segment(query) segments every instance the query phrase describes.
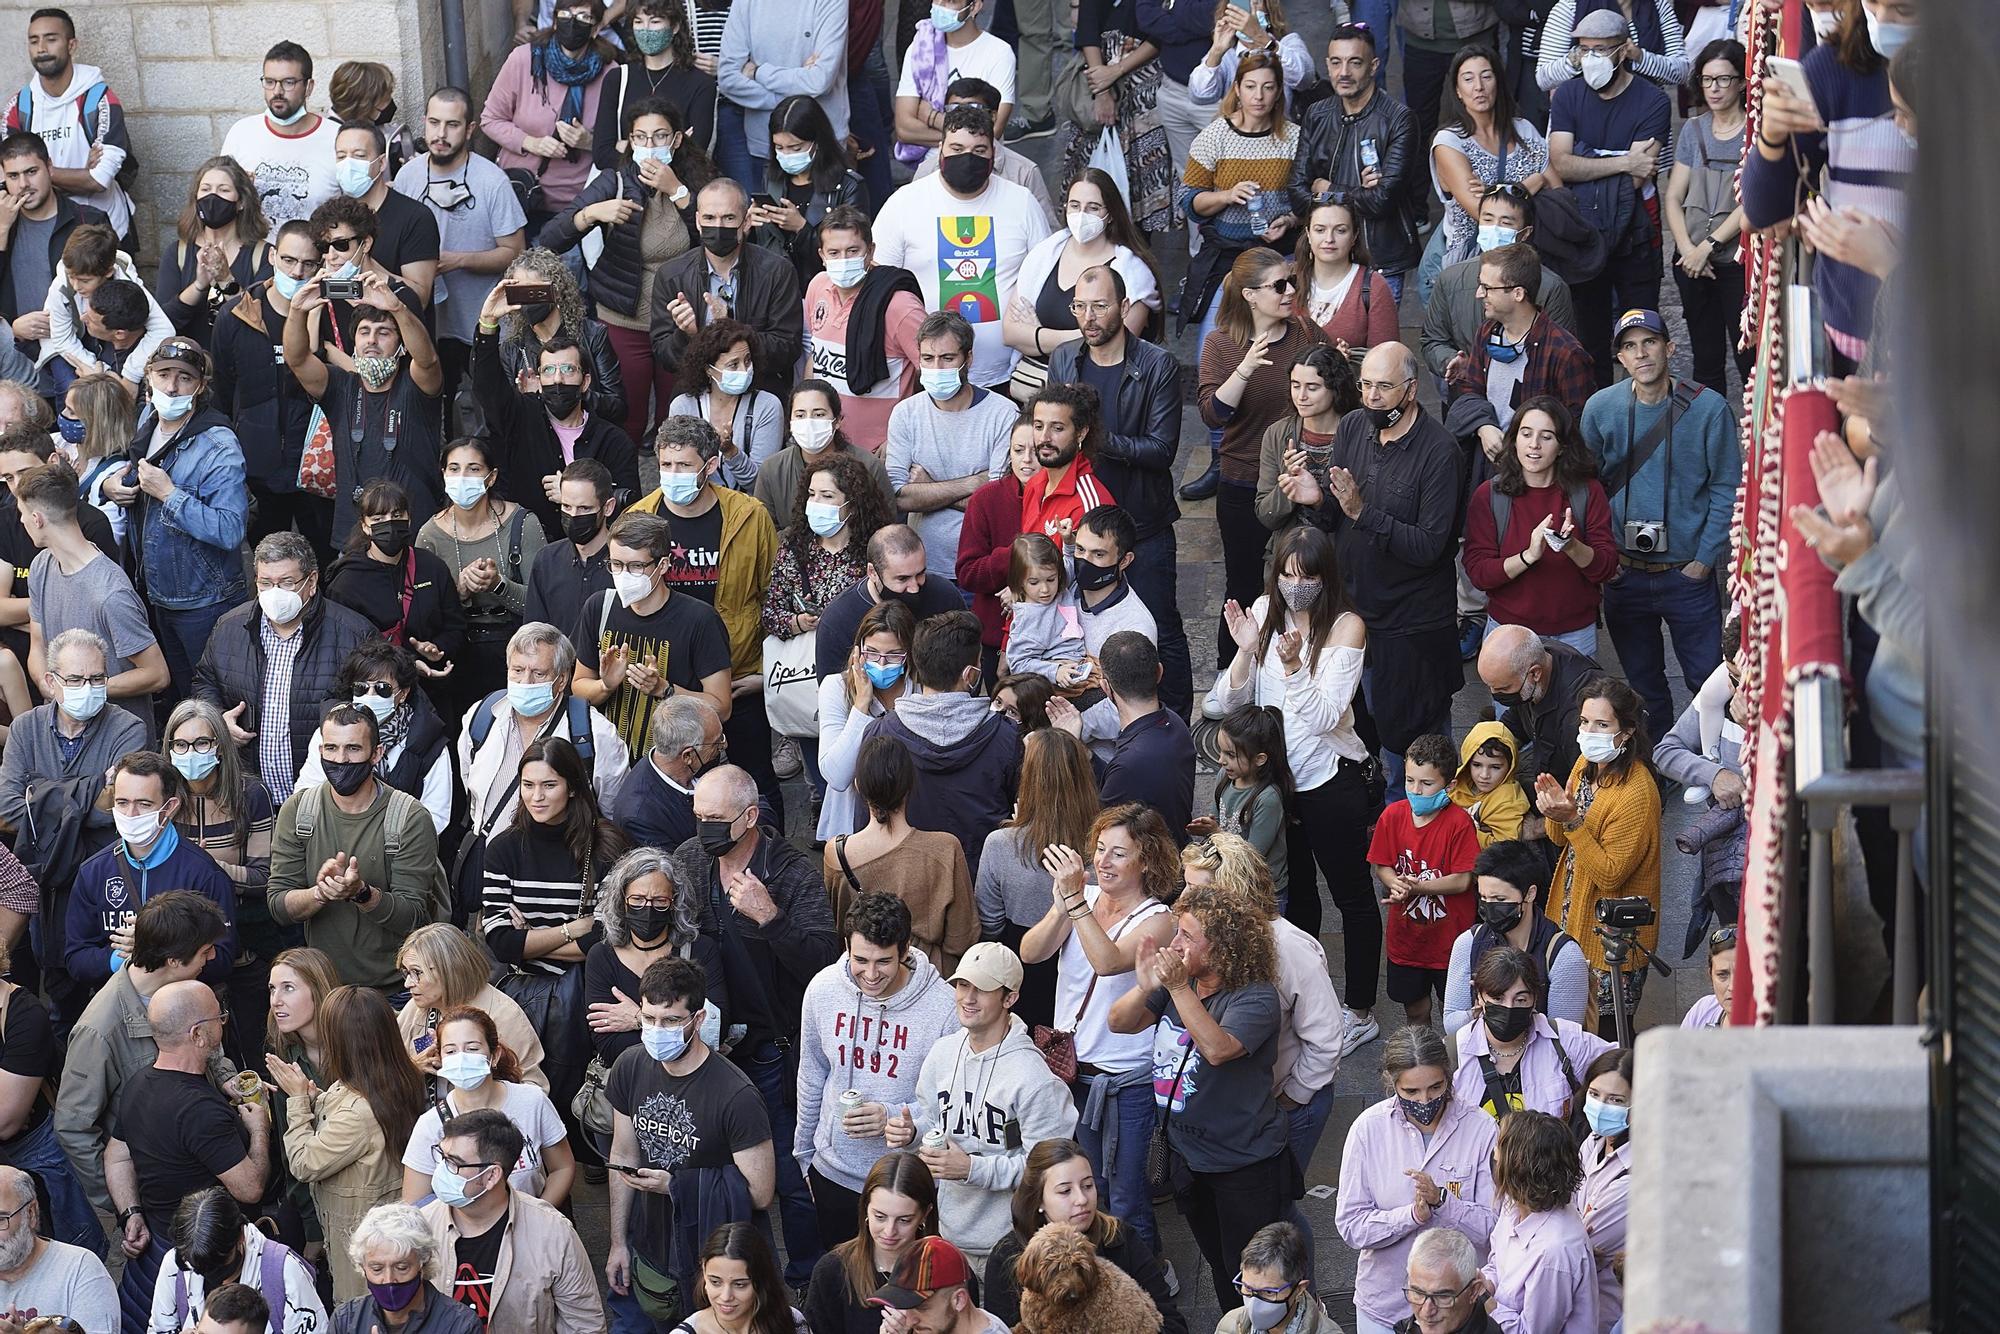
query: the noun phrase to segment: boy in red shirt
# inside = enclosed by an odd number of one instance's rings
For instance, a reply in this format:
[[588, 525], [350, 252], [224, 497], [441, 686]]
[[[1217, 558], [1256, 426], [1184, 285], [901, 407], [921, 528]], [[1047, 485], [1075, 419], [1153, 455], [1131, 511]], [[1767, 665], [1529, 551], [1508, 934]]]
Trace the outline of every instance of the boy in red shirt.
[[1390, 1000], [1404, 1005], [1410, 1025], [1429, 1025], [1433, 993], [1442, 998], [1452, 946], [1458, 935], [1473, 925], [1477, 907], [1472, 870], [1480, 850], [1476, 827], [1468, 812], [1451, 802], [1450, 785], [1457, 766], [1458, 753], [1448, 737], [1432, 733], [1415, 739], [1404, 754], [1406, 800], [1388, 806], [1378, 819], [1368, 857], [1386, 899], [1386, 988]]

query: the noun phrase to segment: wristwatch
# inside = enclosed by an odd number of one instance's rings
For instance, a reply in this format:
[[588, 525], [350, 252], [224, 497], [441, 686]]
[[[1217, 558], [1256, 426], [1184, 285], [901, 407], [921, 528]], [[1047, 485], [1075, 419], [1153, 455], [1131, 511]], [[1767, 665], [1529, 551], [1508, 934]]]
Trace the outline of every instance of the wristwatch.
[[142, 1213], [142, 1207], [136, 1204], [118, 1212], [115, 1216], [116, 1225], [122, 1230], [131, 1217]]

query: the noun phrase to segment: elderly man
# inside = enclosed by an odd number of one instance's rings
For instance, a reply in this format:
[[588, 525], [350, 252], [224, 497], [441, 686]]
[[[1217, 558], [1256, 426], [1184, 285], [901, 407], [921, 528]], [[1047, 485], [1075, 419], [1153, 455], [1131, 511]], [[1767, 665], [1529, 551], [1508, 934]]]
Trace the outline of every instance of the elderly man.
[[644, 760], [632, 769], [611, 807], [613, 820], [630, 836], [634, 844], [674, 850], [697, 835], [693, 799], [695, 778], [724, 759], [729, 751], [720, 715], [708, 700], [692, 693], [672, 696], [654, 711], [651, 726], [651, 746]]
[[[734, 1022], [743, 1022], [748, 1030], [729, 1056], [756, 1085], [765, 1103], [775, 1143], [793, 1143], [796, 1093], [788, 1052], [799, 1044], [804, 991], [818, 971], [838, 957], [840, 946], [820, 869], [761, 816], [757, 786], [747, 771], [734, 765], [718, 765], [694, 783], [693, 810], [698, 835], [674, 850], [675, 880], [682, 892], [700, 894], [703, 933], [721, 941]], [[778, 1154], [777, 1181], [788, 1259], [787, 1279], [796, 1287], [808, 1278], [819, 1253], [816, 1211], [794, 1156]]]
[[42, 1237], [42, 1211], [37, 1201], [35, 1179], [17, 1167], [0, 1167], [0, 1310], [19, 1313], [40, 1311], [65, 1314], [84, 1330], [113, 1330], [118, 1324], [118, 1294], [102, 1261], [88, 1249]]
[[1487, 1313], [1483, 1301], [1486, 1289], [1478, 1276], [1479, 1260], [1471, 1240], [1455, 1228], [1440, 1226], [1423, 1231], [1412, 1244], [1407, 1261], [1407, 1284], [1403, 1293], [1411, 1304], [1412, 1315], [1395, 1326], [1395, 1334], [1499, 1334], [1501, 1327]]
[[[1514, 775], [1531, 793], [1535, 779], [1545, 772], [1565, 784], [1577, 759], [1581, 692], [1606, 673], [1594, 659], [1553, 638], [1540, 637], [1523, 625], [1501, 626], [1485, 639], [1478, 658], [1479, 676], [1492, 692], [1496, 706], [1504, 711], [1504, 720], [1523, 747]], [[1539, 819], [1531, 814], [1528, 827], [1539, 831]]]

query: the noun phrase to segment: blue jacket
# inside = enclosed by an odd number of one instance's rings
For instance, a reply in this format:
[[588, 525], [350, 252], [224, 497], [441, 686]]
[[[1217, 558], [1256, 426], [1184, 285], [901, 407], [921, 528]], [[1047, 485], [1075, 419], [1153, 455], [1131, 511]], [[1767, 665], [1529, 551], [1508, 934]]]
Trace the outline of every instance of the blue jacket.
[[[1666, 521], [1666, 550], [1646, 556], [1649, 561], [1678, 564], [1697, 561], [1713, 569], [1727, 555], [1735, 496], [1741, 481], [1741, 456], [1731, 409], [1723, 397], [1703, 387], [1684, 414], [1675, 415], [1670, 436], [1616, 495], [1609, 496], [1614, 538], [1623, 548], [1626, 521]], [[1581, 433], [1596, 462], [1600, 477], [1620, 473], [1636, 436], [1643, 437], [1664, 412], [1673, 411], [1671, 400], [1654, 406], [1637, 404], [1630, 379], [1593, 393], [1581, 415]]]
[[[238, 551], [247, 530], [248, 498], [244, 455], [227, 418], [211, 406], [193, 412], [154, 462], [171, 476], [175, 488], [163, 503], [141, 494], [133, 504], [127, 539], [137, 550], [142, 585], [149, 603], [164, 610], [190, 610], [220, 604], [235, 606], [249, 598]], [[141, 451], [149, 444], [158, 419], [150, 404], [140, 414], [134, 438]]]
[[237, 950], [236, 897], [233, 882], [206, 851], [171, 825], [164, 837], [173, 838], [176, 844], [158, 864], [146, 869], [138, 868], [126, 857], [123, 840], [117, 840], [85, 861], [77, 873], [67, 907], [63, 966], [77, 981], [93, 987], [109, 978], [115, 970], [108, 939], [111, 928], [157, 894], [176, 889], [190, 890], [217, 902], [228, 929], [218, 942], [215, 957], [201, 973], [202, 980], [216, 984], [227, 979]]

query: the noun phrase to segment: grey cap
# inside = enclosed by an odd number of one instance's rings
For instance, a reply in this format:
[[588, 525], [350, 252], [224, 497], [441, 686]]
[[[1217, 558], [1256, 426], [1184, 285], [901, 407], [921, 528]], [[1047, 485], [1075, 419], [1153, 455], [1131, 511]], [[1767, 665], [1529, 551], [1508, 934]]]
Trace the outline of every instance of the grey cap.
[[1578, 39], [1589, 38], [1598, 39], [1621, 38], [1630, 36], [1627, 22], [1617, 10], [1609, 8], [1600, 8], [1586, 14], [1576, 22], [1572, 35]]

